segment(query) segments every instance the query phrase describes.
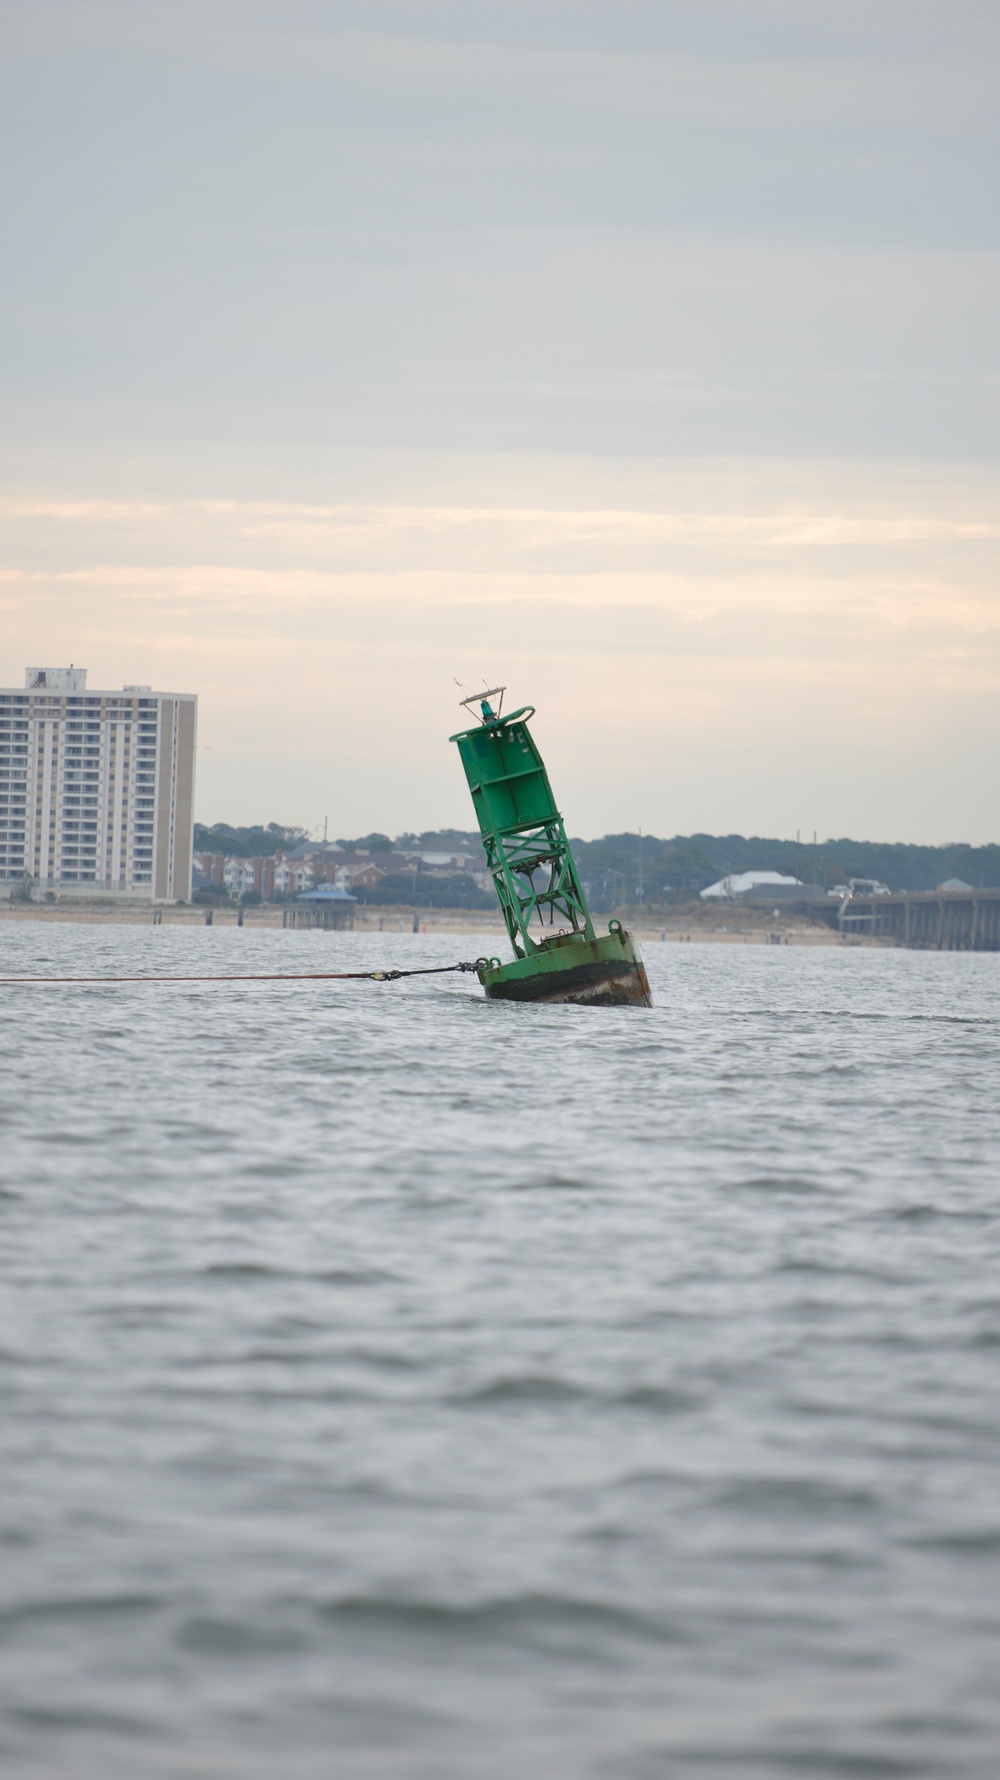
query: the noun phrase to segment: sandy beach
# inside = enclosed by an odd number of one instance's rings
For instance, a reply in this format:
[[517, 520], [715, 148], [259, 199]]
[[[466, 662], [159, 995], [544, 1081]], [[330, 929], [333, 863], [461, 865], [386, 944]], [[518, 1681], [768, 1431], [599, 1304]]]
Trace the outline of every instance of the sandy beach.
[[[594, 923], [600, 930], [610, 918], [619, 918], [643, 944], [702, 943], [740, 945], [779, 943], [802, 946], [883, 945], [884, 941], [854, 936], [846, 941], [835, 931], [798, 915], [781, 913], [777, 919], [768, 911], [758, 908], [727, 909], [696, 907], [656, 917], [655, 911], [622, 909], [614, 916], [597, 916]], [[244, 908], [242, 924], [236, 904], [208, 909], [202, 906], [105, 906], [62, 900], [54, 904], [0, 904], [0, 919], [16, 922], [36, 921], [137, 926], [155, 924], [185, 927], [206, 925], [209, 912], [212, 926], [281, 929], [283, 908], [271, 904]], [[417, 932], [431, 934], [496, 934], [498, 940], [505, 940], [505, 930], [499, 914], [483, 911], [358, 907], [354, 917], [354, 932]]]

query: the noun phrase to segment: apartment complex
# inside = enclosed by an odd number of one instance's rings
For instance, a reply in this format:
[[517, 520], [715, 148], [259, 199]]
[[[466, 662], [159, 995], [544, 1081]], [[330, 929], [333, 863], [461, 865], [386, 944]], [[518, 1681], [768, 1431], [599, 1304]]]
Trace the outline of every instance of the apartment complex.
[[0, 895], [30, 880], [35, 892], [167, 902], [190, 898], [197, 705], [196, 695], [153, 692], [149, 686], [127, 685], [120, 692], [86, 690], [86, 669], [26, 669], [24, 690], [0, 689]]

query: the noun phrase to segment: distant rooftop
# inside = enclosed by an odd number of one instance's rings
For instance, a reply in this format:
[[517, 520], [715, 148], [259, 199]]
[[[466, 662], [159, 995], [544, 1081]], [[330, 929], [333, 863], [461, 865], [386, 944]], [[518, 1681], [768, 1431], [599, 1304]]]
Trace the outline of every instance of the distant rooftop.
[[801, 882], [797, 878], [771, 871], [748, 871], [743, 873], [731, 874], [699, 892], [702, 899], [728, 900], [763, 886], [799, 886]]
[[[25, 689], [29, 691], [44, 691], [82, 693], [86, 691], [87, 675], [88, 670], [71, 665], [67, 667], [26, 667], [25, 672]], [[150, 684], [127, 683], [122, 688], [123, 693], [148, 694], [153, 690]]]
[[329, 902], [335, 900], [339, 902], [349, 901], [354, 903], [357, 899], [346, 891], [339, 889], [328, 883], [324, 883], [314, 890], [304, 893], [296, 899], [300, 901], [311, 900]]
[[25, 669], [25, 690], [40, 689], [79, 692], [86, 691], [87, 668], [77, 668], [72, 666], [65, 668], [49, 668], [29, 667]]

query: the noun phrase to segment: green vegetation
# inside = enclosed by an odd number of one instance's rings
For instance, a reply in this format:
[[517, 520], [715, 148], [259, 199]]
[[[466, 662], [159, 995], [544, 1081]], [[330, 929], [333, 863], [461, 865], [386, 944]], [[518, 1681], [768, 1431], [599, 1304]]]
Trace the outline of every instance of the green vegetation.
[[[647, 901], [683, 901], [726, 874], [755, 870], [776, 870], [822, 889], [852, 877], [877, 879], [897, 891], [933, 890], [946, 879], [958, 878], [977, 888], [1000, 888], [1000, 844], [973, 847], [962, 843], [934, 847], [907, 844], [856, 841], [846, 838], [825, 841], [815, 848], [809, 843], [762, 837], [696, 835], [661, 837], [633, 833], [621, 833], [590, 841], [575, 838], [570, 842], [595, 909], [602, 910], [621, 902], [635, 902], [640, 878]], [[418, 837], [425, 850], [450, 850], [461, 844], [473, 848], [479, 836], [442, 831]]]
[[[853, 877], [878, 879], [895, 891], [931, 891], [948, 878], [958, 878], [977, 888], [1000, 888], [1000, 843], [977, 847], [959, 843], [937, 847], [840, 839], [823, 841], [819, 846], [776, 838], [697, 834], [667, 838], [641, 836], [641, 879], [645, 898], [649, 903], [684, 902], [719, 877], [748, 870], [776, 870], [822, 888]], [[589, 841], [573, 839], [571, 844], [595, 912], [635, 902], [640, 879], [640, 838], [628, 831]], [[491, 893], [480, 892], [466, 875], [421, 880], [410, 872], [383, 878], [376, 890], [363, 893], [370, 903], [402, 902], [419, 906], [484, 908], [496, 906]], [[289, 849], [307, 838], [305, 830], [273, 823], [244, 829], [220, 823], [210, 827], [195, 825], [195, 849], [243, 857], [272, 854], [277, 848]], [[467, 851], [479, 855], [482, 843], [476, 831], [447, 829], [403, 834], [393, 840], [378, 831], [338, 846], [384, 853], [408, 848], [445, 853]]]
[[222, 822], [209, 826], [199, 823], [194, 824], [194, 850], [200, 852], [221, 853], [229, 857], [270, 857], [278, 848], [286, 850], [299, 844], [307, 838], [307, 830], [274, 823], [245, 827], [232, 826]]
[[[697, 834], [666, 839], [642, 836], [642, 883], [647, 901], [682, 900], [729, 873], [757, 870], [777, 870], [821, 889], [852, 877], [876, 878], [896, 891], [934, 890], [945, 879], [956, 877], [977, 888], [1000, 888], [1000, 844], [977, 847], [959, 844], [936, 847], [839, 839], [825, 841], [818, 846], [773, 838]], [[595, 908], [634, 901], [639, 880], [639, 836], [628, 832], [592, 841], [572, 840], [572, 845]]]
[[[815, 850], [810, 842], [741, 835], [716, 836], [702, 833], [666, 838], [643, 834], [641, 841], [642, 883], [647, 900], [684, 900], [726, 874], [754, 870], [776, 870], [822, 888], [855, 877], [877, 878], [895, 891], [932, 890], [948, 878], [957, 877], [977, 888], [1000, 888], [1000, 843], [975, 848], [962, 842], [938, 847], [838, 839], [821, 842]], [[571, 838], [571, 847], [596, 906], [617, 901], [634, 901], [639, 880], [640, 837], [628, 831], [591, 840]], [[477, 850], [481, 844], [477, 832], [443, 830], [399, 837], [395, 845], [417, 845], [428, 851]]]
[[192, 899], [194, 904], [217, 905], [226, 905], [230, 899], [225, 885], [211, 883], [200, 886], [194, 893]]
[[497, 910], [496, 898], [492, 891], [484, 892], [468, 874], [462, 873], [446, 876], [434, 876], [413, 871], [387, 875], [371, 891], [358, 887], [353, 893], [359, 902], [377, 905], [401, 904], [422, 908]]
[[334, 845], [346, 851], [359, 851], [371, 853], [380, 852], [389, 852], [394, 850], [394, 842], [387, 836], [377, 831], [355, 839], [338, 838]]

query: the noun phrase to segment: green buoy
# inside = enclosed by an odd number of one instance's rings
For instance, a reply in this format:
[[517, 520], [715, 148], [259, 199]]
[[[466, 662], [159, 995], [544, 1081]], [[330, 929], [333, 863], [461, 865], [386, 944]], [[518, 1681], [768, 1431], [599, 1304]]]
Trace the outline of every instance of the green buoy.
[[[596, 934], [573, 856], [542, 760], [527, 726], [535, 707], [526, 706], [502, 717], [502, 687], [462, 700], [463, 706], [481, 705], [480, 723], [449, 738], [457, 743], [476, 811], [486, 857], [516, 958], [509, 964], [493, 958], [478, 965], [478, 975], [488, 998], [597, 1005], [652, 1006], [649, 984], [637, 943], [615, 919], [606, 934]], [[501, 699], [496, 713], [489, 702]]]

